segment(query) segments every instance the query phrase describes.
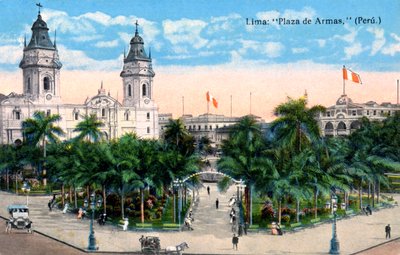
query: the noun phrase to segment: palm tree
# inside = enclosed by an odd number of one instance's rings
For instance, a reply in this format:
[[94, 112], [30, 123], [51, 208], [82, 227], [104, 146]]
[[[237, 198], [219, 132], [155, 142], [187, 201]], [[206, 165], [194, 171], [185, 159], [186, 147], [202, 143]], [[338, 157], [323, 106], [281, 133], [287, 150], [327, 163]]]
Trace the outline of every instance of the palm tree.
[[238, 180], [242, 179], [247, 185], [245, 189], [246, 217], [246, 221], [252, 224], [251, 205], [252, 189], [258, 177], [256, 176], [266, 176], [265, 172], [269, 172], [272, 166], [272, 162], [262, 154], [266, 147], [266, 142], [262, 135], [260, 127], [252, 116], [246, 116], [240, 120], [238, 124], [234, 125], [228, 140], [223, 141], [222, 148], [223, 156], [217, 161], [218, 169]]
[[[320, 105], [317, 105], [310, 108], [307, 107], [307, 100], [305, 97], [297, 99], [288, 98], [288, 101], [279, 105], [274, 109], [274, 113], [278, 118], [272, 122], [271, 129], [273, 135], [274, 141], [276, 145], [290, 151], [290, 160], [294, 159], [301, 154], [304, 149], [314, 144], [314, 145], [320, 142], [321, 137], [319, 127], [315, 117], [318, 113], [325, 111], [324, 107]], [[296, 172], [292, 172], [291, 175], [294, 176], [295, 185], [299, 187], [303, 185], [302, 180], [309, 181], [304, 175], [297, 176]], [[297, 215], [299, 215], [299, 211], [300, 197], [296, 191], [297, 209]], [[302, 174], [304, 171], [297, 171], [298, 174]], [[299, 165], [293, 165], [296, 167]]]
[[75, 132], [79, 132], [78, 136], [75, 138], [78, 140], [86, 139], [86, 141], [90, 141], [95, 142], [99, 141], [101, 139], [102, 135], [100, 128], [104, 126], [104, 123], [100, 120], [99, 120], [95, 114], [91, 114], [89, 115], [85, 115], [83, 120], [77, 124], [77, 125], [73, 131]]
[[[29, 144], [37, 145], [37, 144], [41, 143], [43, 150], [43, 158], [46, 159], [46, 140], [52, 143], [59, 141], [58, 136], [64, 135], [63, 130], [59, 127], [54, 124], [62, 119], [59, 114], [46, 115], [43, 111], [37, 111], [33, 113], [33, 118], [29, 118], [22, 122], [22, 126], [25, 139]], [[45, 177], [43, 180], [44, 185], [48, 184]], [[43, 175], [46, 175], [46, 171], [44, 167], [43, 171]]]
[[164, 135], [164, 141], [172, 147], [176, 149], [181, 152], [181, 154], [185, 155], [189, 155], [193, 154], [195, 148], [194, 145], [194, 139], [185, 128], [183, 122], [181, 118], [175, 120], [171, 119], [170, 119], [168, 124], [166, 125], [166, 129]]

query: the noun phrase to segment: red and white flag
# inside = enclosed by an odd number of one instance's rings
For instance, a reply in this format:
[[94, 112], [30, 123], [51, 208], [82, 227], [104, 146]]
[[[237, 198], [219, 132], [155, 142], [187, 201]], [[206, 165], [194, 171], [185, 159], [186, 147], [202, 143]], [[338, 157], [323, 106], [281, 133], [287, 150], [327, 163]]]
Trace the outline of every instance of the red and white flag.
[[352, 81], [356, 83], [362, 84], [360, 76], [356, 73], [344, 67], [343, 68], [343, 78], [344, 80], [348, 80]]
[[218, 103], [216, 99], [208, 92], [210, 91], [207, 91], [206, 96], [207, 102], [212, 102], [212, 103], [216, 109], [217, 107], [218, 109]]

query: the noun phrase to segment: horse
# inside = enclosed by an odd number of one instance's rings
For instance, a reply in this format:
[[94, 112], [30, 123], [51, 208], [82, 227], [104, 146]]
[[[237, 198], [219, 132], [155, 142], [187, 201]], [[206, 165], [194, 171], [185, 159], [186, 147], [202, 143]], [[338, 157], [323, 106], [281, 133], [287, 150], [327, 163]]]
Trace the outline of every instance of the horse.
[[183, 254], [181, 252], [185, 250], [187, 248], [189, 248], [188, 244], [186, 242], [182, 242], [182, 243], [176, 246], [170, 246], [166, 247], [166, 250], [167, 254], [174, 254], [175, 252], [179, 255]]

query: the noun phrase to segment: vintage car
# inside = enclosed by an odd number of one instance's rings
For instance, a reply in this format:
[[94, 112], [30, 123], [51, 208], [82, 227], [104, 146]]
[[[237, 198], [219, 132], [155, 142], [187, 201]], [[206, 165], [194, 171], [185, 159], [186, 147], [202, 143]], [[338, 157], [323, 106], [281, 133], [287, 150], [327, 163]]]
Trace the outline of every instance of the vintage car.
[[27, 205], [22, 205], [12, 204], [14, 205], [10, 205], [7, 207], [9, 214], [9, 218], [6, 223], [6, 232], [10, 234], [12, 229], [27, 230], [28, 233], [33, 233], [32, 225], [32, 221], [29, 218], [29, 209]]

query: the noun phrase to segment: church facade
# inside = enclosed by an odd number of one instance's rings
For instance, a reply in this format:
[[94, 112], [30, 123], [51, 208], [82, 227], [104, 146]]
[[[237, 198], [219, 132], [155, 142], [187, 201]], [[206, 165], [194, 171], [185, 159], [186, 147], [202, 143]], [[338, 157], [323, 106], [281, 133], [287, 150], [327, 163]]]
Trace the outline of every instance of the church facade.
[[58, 124], [66, 134], [62, 139], [69, 139], [79, 135], [73, 131], [77, 124], [83, 120], [84, 116], [94, 114], [105, 124], [101, 129], [104, 139], [110, 139], [117, 138], [126, 133], [133, 132], [142, 138], [155, 139], [159, 138], [158, 107], [153, 98], [153, 79], [155, 75], [152, 66], [151, 55], [146, 53], [143, 40], [138, 32], [137, 23], [135, 34], [130, 42], [130, 49], [128, 55], [124, 57], [124, 65], [120, 75], [122, 79], [123, 97], [122, 103], [109, 95], [101, 85], [97, 95], [87, 99], [83, 104], [70, 104], [62, 102], [60, 75], [62, 66], [55, 39], [53, 44], [49, 36], [47, 24], [42, 18], [39, 12], [37, 19], [32, 26], [32, 36], [28, 44], [24, 41], [23, 57], [19, 66], [22, 70], [23, 80], [23, 93], [19, 94], [13, 92], [8, 95], [0, 94], [0, 144], [10, 144], [23, 139], [22, 130], [22, 122], [26, 119], [31, 117], [35, 111], [44, 111], [47, 115], [58, 114], [62, 117]]

